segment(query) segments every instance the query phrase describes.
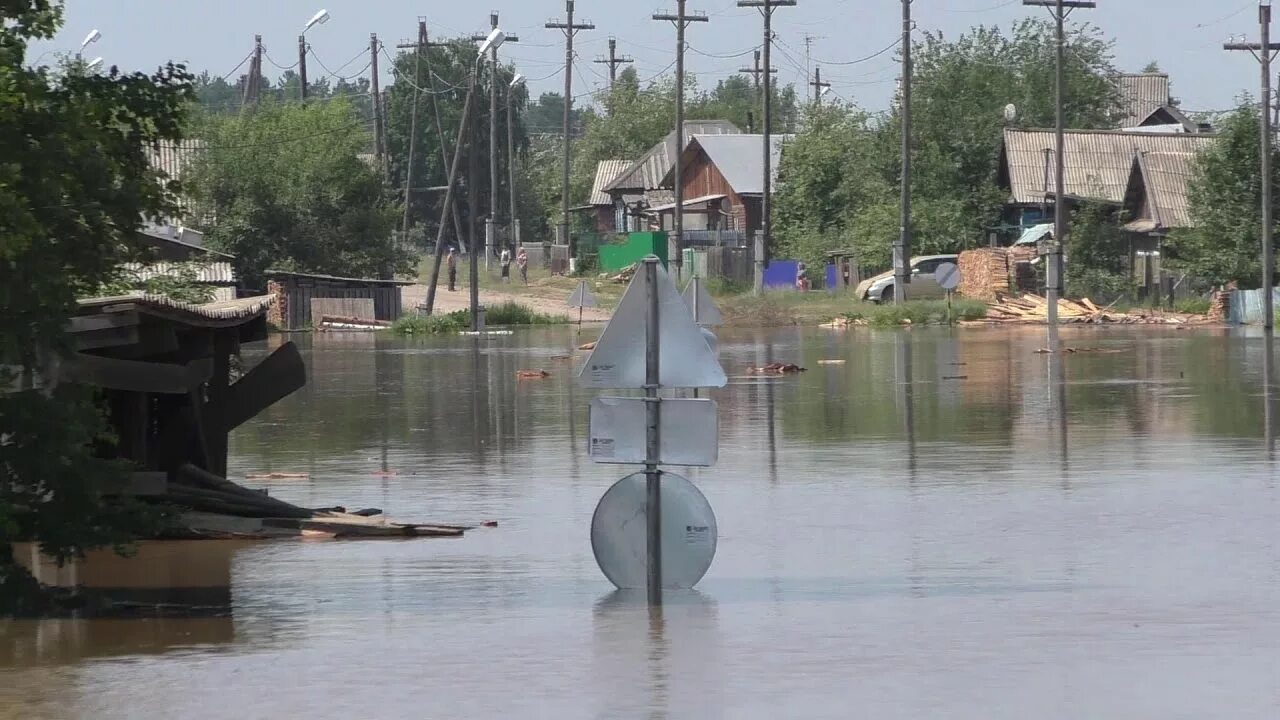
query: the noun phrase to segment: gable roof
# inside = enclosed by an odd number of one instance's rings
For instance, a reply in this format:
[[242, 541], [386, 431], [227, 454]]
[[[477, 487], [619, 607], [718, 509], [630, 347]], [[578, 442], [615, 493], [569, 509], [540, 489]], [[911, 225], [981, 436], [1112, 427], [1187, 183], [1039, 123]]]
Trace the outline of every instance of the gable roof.
[[[1177, 133], [1168, 134], [1086, 130], [1068, 130], [1064, 137], [1066, 195], [1123, 204], [1135, 153], [1196, 153], [1215, 141], [1216, 135]], [[1009, 189], [1012, 202], [1025, 204], [1040, 203], [1053, 192], [1055, 138], [1053, 130], [1029, 130], [1005, 128], [999, 170], [999, 181]]]
[[685, 137], [683, 141], [678, 143], [674, 130], [637, 160], [623, 173], [603, 189], [607, 192], [630, 190], [644, 191], [660, 188], [663, 179], [672, 168], [675, 156], [688, 142], [695, 135], [723, 135], [740, 134], [741, 130], [731, 122], [722, 120], [686, 121], [684, 125]]
[[1136, 73], [1117, 75], [1116, 82], [1120, 97], [1120, 127], [1131, 127], [1139, 125], [1160, 107], [1171, 105], [1169, 76], [1164, 73]]
[[631, 162], [624, 160], [605, 160], [598, 163], [592, 188], [588, 203], [593, 206], [612, 205], [612, 199], [603, 189], [615, 180], [631, 166]]
[[1194, 226], [1189, 209], [1188, 188], [1194, 169], [1195, 154], [1190, 152], [1136, 152], [1131, 164], [1128, 190], [1126, 194], [1126, 205], [1133, 213], [1133, 219], [1126, 225], [1126, 229], [1142, 232], [1149, 232]]
[[[712, 164], [717, 168], [728, 184], [738, 195], [763, 195], [763, 134], [737, 134], [733, 135], [695, 135], [684, 150], [683, 158], [686, 168], [699, 151], [705, 153]], [[781, 148], [794, 135], [771, 135], [771, 169], [770, 190], [776, 187]], [[674, 182], [674, 167], [662, 179], [663, 186], [671, 186]]]

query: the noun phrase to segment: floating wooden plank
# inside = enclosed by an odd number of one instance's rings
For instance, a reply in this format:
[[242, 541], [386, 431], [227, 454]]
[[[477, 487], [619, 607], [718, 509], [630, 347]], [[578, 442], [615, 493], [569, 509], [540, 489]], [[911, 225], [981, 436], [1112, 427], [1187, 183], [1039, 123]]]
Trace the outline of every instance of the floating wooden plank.
[[225, 401], [206, 403], [205, 415], [210, 431], [218, 424], [224, 432], [230, 432], [258, 414], [263, 410], [304, 386], [306, 382], [305, 365], [295, 344], [288, 341], [227, 389]]
[[102, 388], [132, 392], [167, 394], [189, 394], [209, 379], [213, 370], [212, 362], [206, 359], [193, 361], [184, 365], [127, 360], [79, 353], [63, 364], [62, 369], [69, 380]]

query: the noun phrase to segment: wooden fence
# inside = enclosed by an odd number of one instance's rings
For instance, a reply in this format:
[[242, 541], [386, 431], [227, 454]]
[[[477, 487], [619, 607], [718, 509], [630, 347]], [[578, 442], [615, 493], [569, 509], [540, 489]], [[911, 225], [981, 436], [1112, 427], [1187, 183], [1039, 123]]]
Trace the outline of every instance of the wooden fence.
[[351, 297], [340, 298], [326, 297], [324, 298], [314, 298], [310, 301], [311, 311], [311, 317], [314, 323], [324, 317], [367, 320], [378, 320], [375, 308], [375, 298]]

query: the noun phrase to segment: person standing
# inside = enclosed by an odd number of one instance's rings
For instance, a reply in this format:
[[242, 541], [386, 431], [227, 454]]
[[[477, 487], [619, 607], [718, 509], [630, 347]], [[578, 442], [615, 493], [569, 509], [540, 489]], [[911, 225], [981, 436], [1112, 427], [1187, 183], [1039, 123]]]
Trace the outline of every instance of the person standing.
[[527, 275], [528, 271], [528, 256], [526, 250], [522, 247], [520, 247], [516, 256], [516, 264], [524, 285], [528, 286], [528, 279]]
[[448, 286], [448, 290], [452, 292], [456, 290], [457, 269], [458, 259], [456, 248], [450, 247], [447, 258]]
[[510, 252], [507, 248], [503, 248], [500, 255], [501, 280], [504, 284], [510, 282], [510, 274], [511, 256]]

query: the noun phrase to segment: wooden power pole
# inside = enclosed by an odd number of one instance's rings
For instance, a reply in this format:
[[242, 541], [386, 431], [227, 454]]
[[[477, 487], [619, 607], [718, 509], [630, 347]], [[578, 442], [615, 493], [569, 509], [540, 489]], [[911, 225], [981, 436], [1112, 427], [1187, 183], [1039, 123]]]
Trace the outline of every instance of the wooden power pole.
[[618, 57], [616, 54], [617, 42], [615, 37], [608, 38], [608, 58], [598, 58], [592, 62], [599, 64], [605, 64], [609, 66], [609, 79], [610, 83], [609, 88], [611, 92], [616, 79], [617, 69], [618, 65], [633, 63], [634, 59], [629, 56]]
[[595, 29], [594, 23], [574, 23], [574, 0], [566, 0], [566, 17], [563, 22], [554, 20], [547, 22], [544, 26], [549, 29], [559, 29], [563, 31], [566, 39], [563, 124], [563, 155], [562, 220], [557, 229], [557, 244], [570, 245], [570, 217], [571, 129], [572, 87], [573, 39], [578, 31]]

